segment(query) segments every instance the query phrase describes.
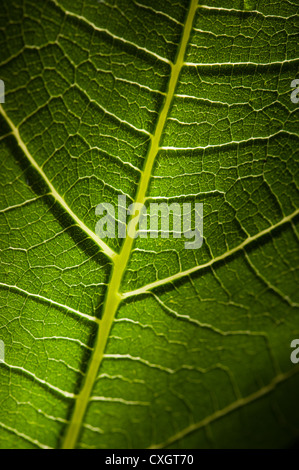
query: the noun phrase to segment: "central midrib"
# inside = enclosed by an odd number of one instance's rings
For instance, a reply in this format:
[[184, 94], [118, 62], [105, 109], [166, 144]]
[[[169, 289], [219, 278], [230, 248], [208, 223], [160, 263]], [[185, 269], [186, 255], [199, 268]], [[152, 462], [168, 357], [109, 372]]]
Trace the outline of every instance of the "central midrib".
[[[113, 260], [112, 274], [110, 280], [103, 311], [102, 319], [99, 326], [94, 348], [82, 387], [76, 399], [75, 407], [62, 444], [62, 449], [73, 449], [76, 445], [82, 425], [85, 414], [96, 379], [102, 361], [112, 325], [121, 299], [120, 290], [120, 285], [131, 253], [134, 240], [133, 236], [127, 236], [120, 252]], [[184, 58], [192, 27], [195, 14], [197, 8], [198, 0], [191, 0], [176, 60], [172, 66], [168, 89], [165, 101], [156, 126], [155, 132], [151, 138], [151, 142], [148, 152], [144, 169], [140, 180], [136, 197], [135, 204], [144, 204], [146, 193], [148, 188], [154, 162], [158, 152], [161, 139], [182, 66], [184, 62]], [[135, 231], [138, 223], [138, 215], [135, 219]]]

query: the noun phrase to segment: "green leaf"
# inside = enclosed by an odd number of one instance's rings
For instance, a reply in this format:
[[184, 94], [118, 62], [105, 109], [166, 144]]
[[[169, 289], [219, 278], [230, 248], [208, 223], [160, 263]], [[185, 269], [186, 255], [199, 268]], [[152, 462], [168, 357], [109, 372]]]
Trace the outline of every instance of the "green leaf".
[[[5, 359], [0, 364], [0, 448], [133, 448], [288, 447], [299, 435], [298, 366], [290, 361], [292, 339], [298, 338], [298, 105], [291, 100], [291, 83], [298, 75], [298, 7], [295, 2], [267, 0], [190, 1], [126, 0], [47, 0], [2, 0], [0, 14], [1, 78], [5, 85], [5, 102], [0, 105], [0, 253], [0, 339], [5, 345]], [[200, 249], [185, 249], [183, 237], [98, 238], [95, 228], [99, 218], [94, 211], [101, 202], [117, 205], [118, 195], [125, 195], [128, 204], [173, 203], [203, 203], [203, 243]]]

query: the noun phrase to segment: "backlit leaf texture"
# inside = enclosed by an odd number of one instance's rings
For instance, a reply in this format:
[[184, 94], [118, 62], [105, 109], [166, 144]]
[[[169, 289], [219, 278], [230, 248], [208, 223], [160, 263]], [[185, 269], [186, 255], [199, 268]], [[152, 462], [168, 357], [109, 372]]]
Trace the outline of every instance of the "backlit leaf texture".
[[[0, 106], [0, 338], [5, 344], [5, 361], [0, 363], [0, 448], [189, 448], [290, 447], [299, 436], [298, 366], [290, 361], [292, 339], [299, 338], [298, 307], [298, 104], [291, 100], [291, 82], [298, 77], [298, 5], [297, 1], [178, 0], [2, 0], [0, 6], [0, 77], [5, 84], [5, 101]], [[203, 245], [196, 250], [185, 249], [183, 238], [100, 239], [95, 232], [97, 204], [109, 202], [116, 206], [119, 195], [125, 195], [128, 203], [203, 203]]]

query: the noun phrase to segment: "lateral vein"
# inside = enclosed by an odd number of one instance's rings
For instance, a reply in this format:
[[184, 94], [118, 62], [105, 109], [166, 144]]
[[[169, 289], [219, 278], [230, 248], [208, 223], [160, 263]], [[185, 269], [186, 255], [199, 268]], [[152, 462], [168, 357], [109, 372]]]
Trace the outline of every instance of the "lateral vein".
[[11, 129], [12, 133], [16, 139], [19, 146], [22, 150], [31, 164], [39, 174], [48, 187], [51, 194], [54, 198], [64, 209], [71, 217], [78, 226], [98, 245], [106, 256], [112, 260], [114, 260], [116, 253], [93, 232], [86, 226], [72, 210], [60, 194], [56, 190], [42, 169], [30, 153], [27, 147], [23, 141], [21, 137], [18, 129], [13, 123], [4, 110], [2, 105], [0, 105], [0, 111], [2, 115], [8, 124]]
[[299, 367], [295, 367], [288, 372], [277, 375], [270, 383], [255, 392], [243, 398], [240, 398], [224, 408], [216, 411], [202, 420], [196, 423], [190, 425], [169, 438], [164, 443], [155, 444], [149, 447], [151, 449], [162, 449], [174, 443], [192, 433], [200, 429], [209, 425], [213, 422], [255, 401], [267, 395], [277, 388], [279, 385], [298, 373]]
[[292, 221], [299, 213], [299, 208], [297, 210], [285, 217], [275, 224], [267, 228], [255, 235], [247, 237], [243, 242], [230, 250], [219, 256], [203, 264], [175, 274], [166, 278], [156, 281], [134, 290], [122, 293], [122, 298], [125, 299], [130, 297], [139, 295], [144, 294], [148, 294], [153, 289], [175, 281], [211, 266], [218, 262], [222, 261], [245, 248], [251, 243], [257, 240], [266, 235], [272, 233], [276, 229], [281, 226]]
[[92, 322], [98, 323], [101, 321], [96, 317], [94, 317], [87, 314], [81, 312], [69, 306], [62, 304], [39, 294], [32, 293], [21, 288], [15, 285], [11, 285], [4, 283], [0, 282], [0, 288], [2, 287], [6, 288], [10, 290], [14, 290], [23, 294], [24, 294], [30, 298], [35, 298], [44, 302], [54, 305], [67, 311], [71, 312]]

